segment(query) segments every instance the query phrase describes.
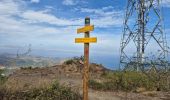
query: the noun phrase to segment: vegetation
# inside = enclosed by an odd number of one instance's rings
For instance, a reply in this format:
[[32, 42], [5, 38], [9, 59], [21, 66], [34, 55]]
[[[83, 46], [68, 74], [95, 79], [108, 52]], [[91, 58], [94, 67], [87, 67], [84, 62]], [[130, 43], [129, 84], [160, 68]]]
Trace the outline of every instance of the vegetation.
[[65, 61], [64, 64], [69, 65], [69, 64], [73, 64], [74, 62], [83, 61], [84, 61], [84, 56], [80, 56], [82, 57], [74, 57], [71, 59]]
[[5, 70], [0, 69], [0, 85], [4, 84], [7, 78], [7, 77], [3, 75], [4, 71]]
[[13, 92], [5, 90], [4, 88], [4, 90], [0, 90], [0, 100], [81, 100], [82, 98], [78, 92], [75, 92], [70, 89], [72, 88], [62, 86], [61, 87], [57, 81], [55, 82], [50, 86], [46, 88], [37, 88], [25, 91], [13, 91]]
[[21, 70], [28, 70], [26, 69], [30, 70], [34, 68], [31, 66], [27, 66], [29, 67], [20, 67]]
[[64, 63], [68, 65], [73, 63], [75, 61], [72, 59], [70, 59], [64, 62]]
[[105, 82], [100, 83], [102, 82], [98, 82], [94, 80], [90, 80], [89, 83], [91, 88], [92, 88], [96, 90], [108, 91], [112, 91], [116, 89], [114, 89], [115, 85], [114, 87], [115, 84], [111, 81]]
[[147, 75], [143, 73], [137, 72], [108, 72], [104, 73], [101, 77], [104, 79], [102, 81], [92, 80], [89, 81], [90, 87], [93, 89], [97, 90], [112, 91], [118, 90], [129, 91], [135, 91], [139, 88], [143, 88], [147, 90], [168, 90], [166, 81], [165, 80], [167, 79], [163, 78], [163, 77], [158, 80], [158, 78], [157, 77], [153, 75], [154, 76], [150, 77]]

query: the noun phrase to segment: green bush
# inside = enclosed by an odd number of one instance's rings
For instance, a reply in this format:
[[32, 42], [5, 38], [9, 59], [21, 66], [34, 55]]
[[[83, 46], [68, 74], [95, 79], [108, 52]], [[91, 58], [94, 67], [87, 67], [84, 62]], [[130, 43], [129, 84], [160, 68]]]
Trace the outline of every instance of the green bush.
[[80, 56], [82, 57], [74, 57], [65, 61], [64, 64], [68, 65], [71, 64], [81, 61], [84, 61], [84, 56]]
[[75, 61], [72, 59], [70, 59], [64, 62], [64, 63], [68, 65], [73, 63]]
[[27, 66], [29, 67], [20, 67], [20, 69], [24, 70], [28, 70], [35, 69], [31, 66]]
[[2, 75], [4, 72], [5, 71], [0, 69], [0, 85], [4, 84], [7, 79], [7, 77]]
[[114, 84], [115, 86], [114, 82], [110, 81], [104, 82], [98, 82], [94, 80], [89, 80], [90, 88], [93, 88], [95, 90], [107, 91], [111, 91], [115, 90], [114, 87], [115, 87]]
[[103, 86], [104, 88], [103, 83], [100, 83], [94, 80], [89, 80], [90, 88], [92, 88], [96, 90], [103, 90]]
[[159, 81], [158, 78], [157, 79], [156, 75], [151, 75], [151, 77], [150, 77], [147, 75], [141, 72], [135, 72], [131, 71], [127, 72], [122, 72], [116, 71], [118, 72], [106, 72], [101, 75], [102, 79], [103, 78], [102, 82], [98, 82], [94, 80], [90, 80], [89, 82], [90, 86], [92, 89], [101, 90], [107, 90], [111, 91], [115, 90], [132, 91], [136, 91], [136, 89], [141, 88], [145, 88], [147, 90], [155, 90], [159, 88], [159, 89], [163, 90], [167, 90], [167, 85], [164, 78], [159, 78]]
[[1, 96], [0, 98], [3, 98], [5, 100], [81, 100], [82, 98], [78, 92], [75, 92], [70, 89], [72, 88], [61, 86], [60, 86], [58, 82], [54, 82], [52, 85], [46, 88], [38, 88], [37, 90], [37, 88], [26, 91], [17, 91], [13, 92], [1, 90], [0, 92]]

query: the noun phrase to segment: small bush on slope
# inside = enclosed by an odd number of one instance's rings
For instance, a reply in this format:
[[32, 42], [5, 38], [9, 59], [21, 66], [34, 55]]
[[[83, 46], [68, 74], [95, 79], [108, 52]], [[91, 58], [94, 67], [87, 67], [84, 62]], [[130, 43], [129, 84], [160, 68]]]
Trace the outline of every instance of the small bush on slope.
[[[101, 77], [104, 79], [100, 82], [99, 82], [95, 80], [91, 80], [89, 81], [90, 87], [91, 88], [97, 90], [113, 91], [117, 90], [130, 91], [136, 91], [137, 88], [141, 88], [141, 87], [146, 89], [147, 90], [154, 90], [158, 88], [160, 88], [162, 90], [167, 90], [166, 85], [167, 85], [166, 82], [163, 81], [166, 79], [162, 78], [159, 80], [157, 80], [157, 79], [153, 74], [152, 77], [149, 77], [145, 74], [138, 72], [128, 71], [130, 72], [108, 72], [104, 73]], [[157, 82], [158, 83], [159, 81], [160, 85], [158, 86]]]
[[81, 100], [81, 98], [80, 94], [72, 91], [71, 88], [62, 86], [60, 86], [58, 82], [53, 83], [51, 86], [50, 86], [46, 88], [41, 88], [28, 90], [26, 91], [16, 91], [14, 92], [3, 90], [0, 91], [0, 100], [2, 99], [3, 100]]
[[4, 84], [7, 78], [7, 77], [2, 75], [4, 71], [5, 70], [1, 70], [0, 68], [0, 86]]

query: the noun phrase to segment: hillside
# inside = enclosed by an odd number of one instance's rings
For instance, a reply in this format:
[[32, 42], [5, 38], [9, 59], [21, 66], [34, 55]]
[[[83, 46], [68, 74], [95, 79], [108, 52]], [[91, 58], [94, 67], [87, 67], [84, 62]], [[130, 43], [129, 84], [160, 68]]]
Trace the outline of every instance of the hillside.
[[28, 67], [30, 66], [35, 67], [33, 66], [39, 67], [43, 67], [55, 65], [61, 63], [61, 61], [64, 59], [56, 58], [51, 58], [47, 57], [35, 56], [28, 55], [17, 57], [16, 56], [16, 55], [4, 53], [5, 54], [0, 54], [0, 65], [2, 65], [6, 67]]
[[[67, 60], [63, 63], [60, 65], [54, 65], [56, 66], [37, 68], [39, 67], [31, 68], [33, 67], [23, 68], [17, 70], [12, 74], [10, 75], [4, 85], [5, 87], [5, 91], [14, 91], [11, 93], [25, 93], [25, 96], [29, 96], [29, 92], [36, 89], [42, 89], [44, 92], [48, 90], [44, 90], [45, 89], [49, 87], [57, 80], [61, 86], [68, 87], [70, 87], [72, 91], [74, 91], [79, 94], [82, 95], [82, 79], [83, 63], [83, 59], [81, 58], [74, 58]], [[139, 85], [144, 86], [139, 82], [142, 82], [145, 76], [137, 73], [134, 73], [124, 74], [127, 79], [129, 80], [126, 80], [122, 79], [122, 82], [130, 80], [130, 84], [122, 84], [119, 80], [120, 73], [118, 72], [114, 72], [105, 68], [104, 66], [98, 64], [92, 63], [90, 65], [90, 71], [89, 96], [90, 100], [127, 100], [125, 99], [134, 100], [168, 100], [169, 97], [170, 99], [170, 92], [160, 91], [151, 90], [147, 90], [147, 89], [143, 87], [138, 88], [140, 87], [135, 88]], [[123, 86], [131, 87], [132, 89], [136, 89], [135, 91], [133, 90], [129, 90], [127, 91], [120, 88], [114, 88], [118, 85], [120, 87], [124, 87], [125, 90], [127, 88]], [[136, 85], [136, 86], [134, 84], [132, 88], [132, 85], [134, 81]], [[34, 93], [34, 95], [38, 95], [39, 94]], [[18, 96], [22, 98], [20, 95], [16, 95]], [[37, 90], [37, 93], [38, 93], [39, 90]], [[17, 94], [12, 94], [15, 95]], [[56, 99], [51, 99], [54, 100]], [[69, 100], [71, 99], [66, 99]]]

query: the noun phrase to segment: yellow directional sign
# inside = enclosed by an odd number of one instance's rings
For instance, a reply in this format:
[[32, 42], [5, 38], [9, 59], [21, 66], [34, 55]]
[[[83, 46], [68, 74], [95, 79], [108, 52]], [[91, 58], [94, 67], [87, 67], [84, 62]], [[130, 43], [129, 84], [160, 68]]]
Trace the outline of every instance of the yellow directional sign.
[[91, 37], [93, 38], [77, 38], [75, 39], [75, 43], [96, 43], [97, 42], [97, 38], [95, 37]]
[[82, 28], [77, 29], [77, 33], [84, 33], [89, 31], [93, 31], [94, 29], [94, 25], [90, 25], [92, 26], [85, 26]]

